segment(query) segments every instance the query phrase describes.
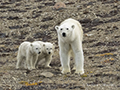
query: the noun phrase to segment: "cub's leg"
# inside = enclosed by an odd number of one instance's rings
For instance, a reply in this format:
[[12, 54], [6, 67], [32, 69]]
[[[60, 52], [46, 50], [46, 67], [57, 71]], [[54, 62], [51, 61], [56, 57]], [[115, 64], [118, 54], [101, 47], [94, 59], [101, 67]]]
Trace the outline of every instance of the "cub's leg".
[[21, 53], [18, 53], [17, 58], [16, 70], [17, 69], [19, 69], [21, 65], [23, 57], [19, 54]]
[[48, 55], [45, 59], [45, 67], [47, 67], [51, 68], [50, 64], [52, 59], [52, 55]]
[[31, 60], [33, 60], [33, 56], [29, 54], [28, 54], [26, 58], [27, 69], [28, 68], [30, 70], [32, 70], [31, 65]]
[[32, 69], [36, 69], [35, 66], [38, 59], [38, 55], [34, 55], [36, 56], [33, 56], [33, 58], [30, 62], [31, 66]]

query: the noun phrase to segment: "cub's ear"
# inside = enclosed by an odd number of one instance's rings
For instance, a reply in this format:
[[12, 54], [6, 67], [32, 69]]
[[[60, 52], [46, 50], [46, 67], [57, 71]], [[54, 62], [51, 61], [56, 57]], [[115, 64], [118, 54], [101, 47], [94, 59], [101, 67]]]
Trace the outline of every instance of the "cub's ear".
[[74, 29], [75, 27], [75, 25], [72, 25], [71, 28]]
[[57, 26], [56, 24], [55, 29], [58, 30], [59, 28], [58, 24]]
[[33, 46], [31, 42], [30, 46]]
[[45, 44], [42, 45], [45, 46]]

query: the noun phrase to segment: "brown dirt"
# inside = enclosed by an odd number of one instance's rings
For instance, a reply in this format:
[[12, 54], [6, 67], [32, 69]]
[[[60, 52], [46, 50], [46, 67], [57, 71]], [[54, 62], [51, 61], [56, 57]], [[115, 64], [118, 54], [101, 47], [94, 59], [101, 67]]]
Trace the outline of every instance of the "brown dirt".
[[[57, 0], [0, 0], [0, 90], [51, 90], [55, 89], [60, 90], [78, 90], [82, 89], [87, 90], [120, 90], [120, 33], [120, 0], [64, 0], [66, 5], [66, 9], [59, 10], [57, 11], [52, 9]], [[57, 35], [56, 31], [54, 27], [67, 18], [73, 18], [77, 20], [82, 24], [84, 33], [83, 46], [85, 60], [84, 64], [85, 70], [85, 75], [82, 76], [73, 74], [74, 71], [72, 71], [72, 74], [62, 75], [59, 69], [60, 65], [60, 61], [58, 53]], [[50, 69], [39, 67], [39, 69], [30, 71], [24, 69], [20, 70], [15, 69], [16, 62], [16, 58], [18, 47], [23, 41], [27, 40], [31, 40], [37, 40], [47, 41], [55, 43], [56, 50], [51, 63], [52, 68]], [[50, 77], [44, 77], [40, 74], [44, 72], [50, 72], [54, 75]], [[39, 85], [32, 85], [32, 83], [38, 82], [41, 81], [41, 83], [36, 83]], [[71, 60], [71, 67], [73, 67], [74, 60]], [[28, 82], [29, 86], [21, 82], [23, 81]], [[27, 39], [30, 37], [31, 39]]]

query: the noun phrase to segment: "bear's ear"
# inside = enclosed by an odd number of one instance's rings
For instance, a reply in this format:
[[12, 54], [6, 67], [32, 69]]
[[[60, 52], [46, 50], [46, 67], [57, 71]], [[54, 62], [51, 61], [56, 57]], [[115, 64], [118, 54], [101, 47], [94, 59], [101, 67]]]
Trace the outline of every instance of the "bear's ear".
[[57, 31], [59, 28], [59, 26], [56, 25], [55, 28]]
[[76, 27], [73, 25], [70, 27], [73, 29]]
[[52, 45], [54, 46], [55, 44], [53, 41]]

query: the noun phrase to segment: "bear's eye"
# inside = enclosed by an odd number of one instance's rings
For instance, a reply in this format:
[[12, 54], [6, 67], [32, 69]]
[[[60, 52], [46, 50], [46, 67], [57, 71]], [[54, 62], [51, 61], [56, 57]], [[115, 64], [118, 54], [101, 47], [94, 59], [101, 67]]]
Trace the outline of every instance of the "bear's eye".
[[62, 28], [59, 30], [64, 30]]
[[47, 50], [49, 49], [47, 48], [46, 48]]
[[37, 47], [36, 50], [38, 49]]
[[52, 49], [51, 47], [50, 49]]
[[69, 30], [69, 28], [66, 28], [66, 30]]

